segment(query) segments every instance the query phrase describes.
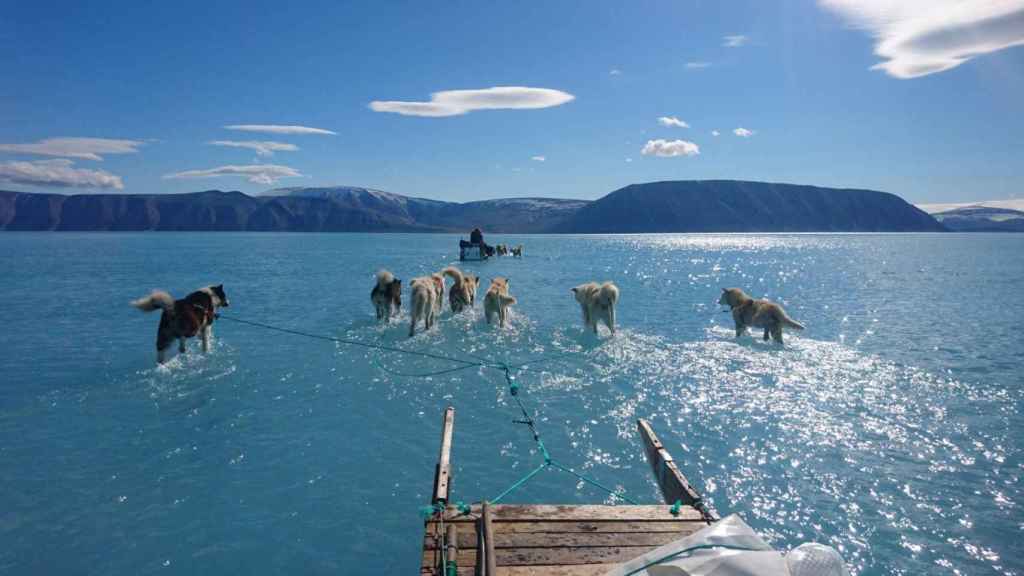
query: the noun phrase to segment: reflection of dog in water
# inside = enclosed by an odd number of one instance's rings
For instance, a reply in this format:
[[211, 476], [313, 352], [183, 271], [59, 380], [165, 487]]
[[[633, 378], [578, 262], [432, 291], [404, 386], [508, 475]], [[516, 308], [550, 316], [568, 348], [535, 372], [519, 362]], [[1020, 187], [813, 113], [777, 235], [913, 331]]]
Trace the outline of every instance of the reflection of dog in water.
[[464, 273], [452, 265], [442, 270], [443, 274], [452, 278], [454, 282], [449, 292], [449, 299], [451, 308], [453, 313], [458, 313], [467, 308], [472, 308], [475, 303], [475, 297], [480, 277]]
[[212, 325], [218, 307], [228, 307], [229, 303], [221, 284], [200, 289], [177, 301], [165, 291], [154, 291], [149, 296], [133, 301], [131, 305], [147, 313], [161, 308], [162, 312], [156, 340], [157, 362], [161, 364], [166, 361], [166, 352], [176, 338], [179, 343], [179, 353], [186, 353], [186, 339], [201, 334], [203, 352], [208, 352], [212, 335]]
[[506, 323], [508, 314], [508, 307], [517, 303], [517, 300], [508, 293], [509, 278], [498, 277], [493, 279], [491, 284], [485, 295], [484, 302], [484, 308], [486, 320], [489, 325], [496, 319], [500, 327], [504, 327]]
[[747, 332], [747, 327], [764, 328], [763, 339], [768, 340], [770, 335], [776, 342], [783, 343], [782, 327], [786, 326], [800, 330], [804, 329], [803, 325], [791, 319], [786, 313], [781, 306], [766, 299], [755, 300], [747, 295], [739, 288], [724, 289], [718, 304], [730, 306], [735, 324], [736, 338]]
[[602, 321], [607, 326], [611, 333], [615, 334], [615, 306], [619, 297], [619, 290], [611, 281], [601, 284], [590, 282], [578, 286], [571, 289], [582, 309], [584, 324], [596, 334], [598, 330], [598, 321]]
[[376, 276], [377, 282], [371, 293], [371, 300], [375, 307], [377, 320], [382, 320], [389, 321], [391, 317], [399, 311], [401, 307], [401, 280], [394, 277], [392, 273], [386, 270], [380, 270]]

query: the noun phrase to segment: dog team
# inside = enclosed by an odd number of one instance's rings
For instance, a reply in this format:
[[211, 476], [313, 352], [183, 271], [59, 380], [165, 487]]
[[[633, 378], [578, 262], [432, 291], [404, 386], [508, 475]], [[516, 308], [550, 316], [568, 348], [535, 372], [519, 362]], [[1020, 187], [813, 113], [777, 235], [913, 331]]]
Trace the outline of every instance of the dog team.
[[[145, 312], [162, 310], [156, 338], [157, 363], [164, 364], [168, 350], [174, 342], [178, 342], [179, 353], [186, 353], [186, 339], [200, 335], [204, 353], [209, 351], [213, 323], [219, 308], [230, 306], [222, 284], [201, 288], [179, 300], [162, 291], [154, 291], [150, 295], [131, 302], [133, 306]], [[414, 336], [417, 325], [422, 323], [426, 331], [433, 327], [438, 314], [442, 311], [447, 277], [453, 282], [447, 292], [450, 310], [455, 314], [474, 307], [480, 278], [463, 272], [454, 266], [448, 266], [439, 272], [415, 278], [409, 283], [411, 296], [409, 336]], [[803, 330], [804, 326], [790, 318], [780, 305], [765, 299], [753, 299], [738, 288], [724, 288], [718, 304], [729, 306], [733, 317], [737, 339], [751, 327], [763, 329], [763, 340], [771, 338], [782, 344], [784, 327]], [[589, 282], [572, 288], [571, 292], [580, 306], [585, 327], [596, 334], [600, 322], [614, 335], [616, 324], [616, 305], [619, 299], [619, 290], [613, 282]], [[376, 283], [371, 291], [371, 298], [378, 320], [388, 322], [401, 308], [402, 281], [385, 269], [376, 274]], [[483, 307], [486, 322], [503, 327], [508, 323], [509, 308], [518, 302], [510, 293], [508, 277], [495, 277], [484, 295]]]

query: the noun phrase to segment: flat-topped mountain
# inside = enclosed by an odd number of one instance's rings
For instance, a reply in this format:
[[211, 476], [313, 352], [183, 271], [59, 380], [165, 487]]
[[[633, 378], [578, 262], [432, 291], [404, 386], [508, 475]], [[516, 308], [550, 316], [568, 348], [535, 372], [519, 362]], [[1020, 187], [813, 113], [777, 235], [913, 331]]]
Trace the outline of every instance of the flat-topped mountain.
[[824, 188], [812, 186], [724, 180], [670, 181], [631, 185], [613, 192], [581, 209], [557, 226], [557, 231], [574, 233], [712, 232], [880, 232], [941, 231], [945, 228], [928, 214], [893, 194], [869, 190]]
[[476, 226], [493, 233], [597, 233], [811, 231], [940, 231], [946, 229], [929, 215], [890, 193], [739, 181], [676, 181], [630, 185], [595, 201], [543, 198], [516, 198], [457, 203], [404, 196], [378, 190], [354, 187], [282, 188], [257, 196], [215, 190], [185, 194], [46, 194], [0, 191], [0, 230], [128, 231], [132, 230], [187, 231], [418, 232], [464, 232]]

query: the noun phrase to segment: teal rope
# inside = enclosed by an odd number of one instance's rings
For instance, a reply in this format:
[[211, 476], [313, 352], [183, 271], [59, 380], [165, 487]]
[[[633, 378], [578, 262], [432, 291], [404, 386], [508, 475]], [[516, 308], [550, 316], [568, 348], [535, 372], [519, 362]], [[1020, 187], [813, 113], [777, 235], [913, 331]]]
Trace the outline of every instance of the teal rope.
[[516, 482], [496, 497], [489, 502], [496, 504], [506, 496], [517, 489], [528, 481], [541, 471], [549, 466], [549, 462], [544, 462]]
[[574, 476], [583, 481], [603, 490], [613, 496], [621, 499], [634, 505], [638, 505], [638, 503], [620, 492], [607, 487], [593, 479], [576, 472], [570, 468], [568, 468], [556, 461], [552, 461], [551, 465]]
[[422, 373], [405, 373], [391, 369], [378, 362], [378, 366], [386, 372], [405, 377], [432, 377], [478, 367], [497, 369], [502, 371], [511, 395], [515, 401], [524, 419], [514, 421], [529, 426], [537, 448], [545, 461], [496, 497], [491, 501], [496, 503], [523, 485], [544, 469], [552, 466], [570, 474], [582, 481], [598, 488], [615, 497], [635, 505], [638, 504], [623, 493], [607, 487], [596, 480], [571, 469], [554, 460], [544, 444], [536, 427], [536, 422], [519, 395], [519, 387], [511, 371], [533, 364], [553, 361], [575, 355], [571, 352], [545, 356], [517, 363], [509, 363], [492, 361], [467, 353], [476, 360], [472, 361], [450, 356], [362, 342], [290, 329], [219, 314], [218, 318], [278, 332], [348, 345], [428, 358], [455, 363], [460, 365], [447, 369]]

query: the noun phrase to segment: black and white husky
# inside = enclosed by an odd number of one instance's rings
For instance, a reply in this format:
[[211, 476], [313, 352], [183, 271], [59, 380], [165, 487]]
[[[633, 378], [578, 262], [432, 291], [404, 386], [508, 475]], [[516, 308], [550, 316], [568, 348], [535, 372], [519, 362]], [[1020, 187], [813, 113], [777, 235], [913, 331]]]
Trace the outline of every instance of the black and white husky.
[[392, 273], [386, 270], [380, 270], [376, 276], [376, 284], [371, 292], [371, 300], [375, 307], [377, 320], [389, 321], [393, 314], [397, 314], [401, 307], [401, 289], [402, 281], [394, 277]]
[[179, 341], [179, 353], [186, 353], [186, 339], [201, 334], [203, 351], [208, 353], [212, 331], [212, 326], [217, 308], [230, 306], [222, 284], [199, 289], [180, 300], [176, 300], [165, 291], [154, 291], [150, 295], [131, 302], [131, 305], [145, 312], [161, 309], [162, 313], [156, 340], [157, 362], [161, 364], [166, 361], [166, 352], [175, 339]]

